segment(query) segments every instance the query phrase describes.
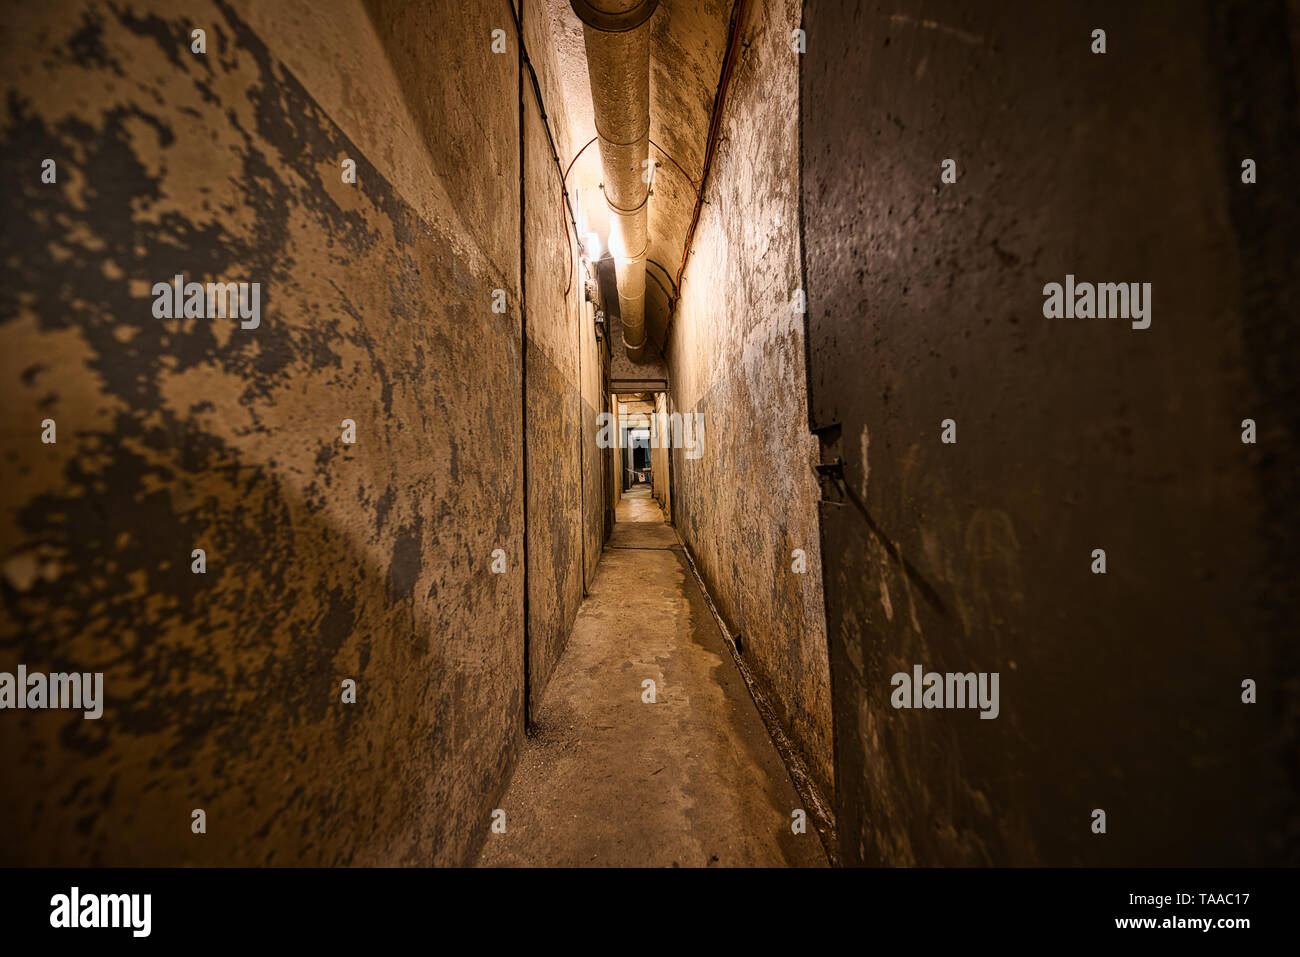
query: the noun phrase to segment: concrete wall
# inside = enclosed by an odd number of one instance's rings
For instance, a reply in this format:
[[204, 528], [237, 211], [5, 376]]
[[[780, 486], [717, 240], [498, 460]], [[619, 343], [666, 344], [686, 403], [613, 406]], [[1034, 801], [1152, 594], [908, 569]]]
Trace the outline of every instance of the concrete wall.
[[[584, 282], [563, 203], [560, 179], [530, 80], [525, 76], [525, 277], [527, 356], [529, 635], [530, 709], [535, 713], [540, 696], [562, 653], [584, 592], [584, 460], [586, 451], [595, 448], [594, 434], [583, 435], [584, 421], [594, 426], [594, 411], [584, 399], [581, 357], [591, 353], [595, 329], [580, 320], [584, 299]], [[525, 38], [551, 123], [559, 156], [571, 156], [573, 149], [563, 118], [562, 90], [556, 78], [548, 18], [539, 3], [523, 3]]]
[[[87, 0], [12, 10], [2, 32], [6, 112], [0, 154], [6, 181], [0, 318], [6, 483], [0, 495], [0, 669], [103, 671], [108, 706], [98, 722], [56, 710], [0, 712], [2, 861], [35, 864], [427, 864], [471, 861], [522, 735], [524, 684], [524, 510], [520, 285], [520, 91], [515, 36], [506, 4], [140, 2], [122, 8]], [[528, 410], [534, 581], [562, 580], [553, 605], [533, 593], [534, 682], [550, 669], [581, 591], [577, 300], [563, 296], [565, 258], [554, 169], [528, 88]], [[155, 319], [150, 288], [179, 272], [189, 279], [261, 282], [261, 327], [244, 331], [233, 319]], [[190, 52], [191, 28], [207, 30], [207, 55]], [[191, 574], [192, 548], [207, 549], [207, 574]], [[342, 158], [356, 159], [358, 184], [340, 182]], [[40, 183], [43, 158], [58, 161], [57, 184]], [[357, 704], [339, 702], [344, 678], [358, 681]], [[44, 418], [57, 420], [57, 445], [39, 441]], [[206, 810], [207, 835], [191, 833], [191, 809]], [[508, 53], [490, 53], [490, 32], [505, 29]], [[339, 441], [343, 418], [356, 420], [356, 445]], [[491, 574], [494, 548], [503, 550], [507, 573]], [[491, 311], [494, 289], [505, 291], [505, 313]]]
[[[796, 0], [770, 0], [749, 6], [743, 37], [751, 42], [736, 68], [722, 122], [723, 142], [712, 169], [667, 348], [673, 411], [704, 416], [702, 456], [689, 459], [680, 448], [673, 449], [675, 520], [729, 628], [742, 636], [742, 657], [775, 708], [782, 727], [804, 757], [818, 786], [828, 795], [832, 786], [831, 718], [816, 509], [819, 492], [813, 469], [816, 444], [807, 427], [803, 317], [790, 309], [793, 291], [799, 287], [797, 62], [788, 43], [800, 11]], [[806, 573], [793, 571], [795, 549], [803, 551]]]
[[651, 450], [651, 456], [653, 495], [660, 505], [666, 516], [671, 516], [670, 489], [669, 443], [671, 434], [671, 423], [668, 417], [667, 393], [655, 393], [652, 436], [654, 440]]
[[[606, 382], [609, 360], [607, 344], [597, 339], [595, 328], [596, 302], [583, 301], [580, 306], [580, 330], [583, 430], [580, 450], [583, 529], [584, 591], [594, 577], [606, 536], [607, 512], [606, 507], [609, 451], [598, 446], [597, 439], [600, 429], [597, 416], [608, 411]], [[590, 279], [594, 287], [594, 270], [584, 270], [581, 278], [584, 282]]]
[[616, 508], [622, 497], [624, 461], [623, 457], [624, 453], [621, 446], [622, 440], [622, 431], [619, 426], [623, 412], [623, 406], [617, 395], [612, 393], [610, 397], [610, 411], [613, 418], [613, 433], [611, 437], [612, 443], [610, 454], [611, 471], [610, 478], [610, 493], [612, 505]]
[[[1295, 688], [1297, 355], [1297, 128], [1295, 65], [1281, 4], [1123, 3], [994, 7], [956, 2], [846, 5], [810, 0], [805, 5], [803, 161], [814, 425], [825, 431], [825, 462], [842, 461], [843, 483], [828, 483], [823, 552], [835, 693], [841, 859], [848, 864], [1225, 864], [1295, 859], [1294, 714], [1284, 704]], [[892, 674], [924, 671], [1000, 673], [1000, 715], [990, 721], [969, 710], [901, 710], [891, 706]], [[1152, 283], [1150, 329], [1119, 319], [1045, 319], [1043, 286], [1072, 274], [1082, 281]], [[1241, 160], [1258, 161], [1259, 183], [1242, 184]], [[1242, 704], [1244, 678], [1259, 681], [1258, 704]], [[1258, 445], [1242, 444], [1242, 421], [1257, 420]], [[1093, 29], [1107, 30], [1108, 52], [1091, 53]], [[940, 182], [943, 159], [956, 158], [957, 182]], [[955, 420], [956, 444], [941, 442], [942, 419]], [[1093, 574], [1095, 548], [1106, 549], [1107, 573]], [[1094, 808], [1107, 812], [1107, 833], [1093, 833]]]

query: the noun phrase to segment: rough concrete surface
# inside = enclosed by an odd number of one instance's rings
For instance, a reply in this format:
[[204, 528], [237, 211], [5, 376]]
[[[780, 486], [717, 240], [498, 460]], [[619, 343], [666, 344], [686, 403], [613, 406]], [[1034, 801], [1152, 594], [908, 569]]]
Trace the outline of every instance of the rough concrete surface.
[[[652, 545], [644, 533], [669, 526], [636, 517], [615, 527], [616, 542], [625, 528], [637, 547], [613, 547], [605, 551], [589, 596], [580, 610], [566, 654], [555, 671], [502, 803], [506, 830], [488, 837], [479, 863], [486, 866], [822, 866], [827, 862], [816, 832], [792, 833], [792, 811], [802, 807], [675, 539]], [[653, 503], [643, 487], [624, 495], [624, 503]], [[643, 703], [645, 680], [655, 683], [655, 703]]]
[[[661, 507], [652, 496], [648, 486], [643, 485], [632, 488], [623, 494], [616, 508], [616, 521], [621, 524], [636, 525], [648, 523], [662, 523], [664, 519]], [[624, 529], [625, 532], [640, 529]], [[616, 526], [615, 534], [621, 530]]]
[[[449, 3], [68, 2], [9, 10], [0, 29], [6, 87], [1, 152], [6, 181], [0, 321], [5, 406], [0, 668], [103, 670], [108, 706], [99, 722], [57, 711], [6, 712], [0, 725], [2, 862], [32, 864], [428, 864], [472, 861], [523, 733], [524, 400], [520, 335], [520, 80], [513, 28], [506, 56], [489, 52], [490, 30], [512, 26], [508, 8]], [[530, 463], [535, 491], [556, 493], [530, 517], [540, 589], [550, 577], [555, 605], [533, 604], [538, 654], [556, 655], [582, 592], [578, 291], [564, 295], [566, 252], [555, 167], [526, 84], [530, 267], [549, 280], [530, 286]], [[150, 286], [180, 273], [189, 281], [261, 282], [261, 326], [246, 331], [231, 319], [155, 319]], [[191, 574], [191, 549], [206, 549], [207, 574]], [[57, 420], [57, 445], [39, 442], [44, 418]], [[340, 703], [343, 679], [357, 681], [358, 704]], [[207, 54], [191, 52], [191, 29], [207, 30]], [[207, 835], [191, 833], [191, 809], [207, 812]], [[40, 183], [43, 158], [57, 160], [57, 183]], [[357, 184], [341, 182], [343, 159], [356, 160]], [[342, 419], [356, 421], [357, 443], [341, 442]], [[491, 574], [494, 549], [502, 549], [507, 573]], [[495, 289], [505, 292], [505, 313], [491, 311]]]
[[653, 496], [660, 505], [667, 520], [672, 521], [671, 489], [670, 446], [672, 439], [672, 423], [668, 415], [669, 411], [668, 397], [666, 392], [659, 392], [654, 395], [653, 419], [654, 429], [652, 436], [655, 440], [650, 452], [653, 478]]
[[[584, 551], [592, 539], [588, 531], [603, 511], [603, 504], [585, 491], [591, 475], [584, 468], [586, 452], [596, 449], [594, 416], [583, 400], [590, 391], [581, 362], [593, 353], [594, 328], [585, 320], [585, 281], [563, 199], [561, 179], [530, 80], [525, 76], [523, 95], [525, 118], [525, 188], [524, 285], [527, 356], [525, 416], [528, 431], [529, 699], [532, 708], [560, 657], [585, 590]], [[523, 3], [524, 34], [557, 151], [569, 153], [571, 138], [562, 88], [556, 79], [549, 25], [542, 3]]]
[[[1298, 195], [1289, 173], [1242, 184], [1242, 158], [1279, 172], [1300, 166], [1294, 63], [1284, 5], [1147, 3], [989, 7], [956, 2], [841, 4], [809, 0], [805, 5], [803, 184], [814, 426], [824, 430], [826, 463], [842, 462], [843, 481], [829, 483], [822, 521], [835, 706], [842, 861], [873, 864], [1203, 865], [1274, 863], [1296, 857], [1295, 755], [1296, 481]], [[983, 721], [971, 710], [899, 710], [891, 706], [892, 676], [920, 664], [927, 671], [1000, 673], [1000, 716]], [[1134, 329], [1128, 319], [1046, 319], [1044, 284], [1078, 282], [1151, 282], [1150, 328]], [[1258, 705], [1241, 703], [1244, 678], [1259, 680]], [[1109, 52], [1092, 54], [1092, 30], [1106, 27]], [[1242, 421], [1257, 419], [1258, 445], [1242, 444]], [[956, 159], [956, 183], [940, 182], [944, 158]], [[944, 418], [955, 422], [955, 445], [940, 441]], [[1106, 550], [1106, 574], [1093, 574], [1095, 548]], [[1094, 809], [1107, 813], [1107, 833], [1093, 833]]]
[[[651, 154], [661, 161], [648, 210], [647, 362], [625, 358], [609, 256], [597, 149], [577, 156], [594, 132], [581, 29], [566, 0], [58, 0], [9, 8], [0, 20], [0, 214], [0, 672], [104, 672], [105, 714], [6, 707], [0, 715], [0, 864], [107, 865], [824, 864], [818, 829], [837, 862], [852, 864], [1259, 864], [1300, 860], [1297, 776], [1298, 387], [1300, 95], [1298, 0], [980, 5], [947, 0], [747, 2], [700, 217], [680, 289], [673, 287], [695, 201], [734, 0], [662, 0], [650, 28]], [[650, 411], [702, 418], [695, 449], [651, 450], [653, 485], [621, 493], [629, 450], [598, 446], [599, 412]], [[1150, 282], [1150, 325], [1043, 317], [1044, 283]], [[999, 714], [892, 707], [892, 677], [922, 670], [1000, 675]], [[154, 284], [182, 281], [260, 284], [259, 325], [230, 316], [157, 316]], [[817, 820], [794, 835], [790, 813], [806, 801]], [[1245, 678], [1259, 680], [1258, 705], [1240, 703]], [[507, 810], [507, 833], [491, 834], [493, 809]], [[1100, 24], [1110, 49], [1088, 50]]]
[[[792, 292], [799, 287], [797, 63], [788, 41], [800, 15], [797, 1], [750, 3], [742, 37], [744, 48], [734, 74], [721, 130], [726, 141], [715, 160], [668, 344], [673, 412], [704, 415], [702, 456], [689, 459], [680, 448], [673, 449], [674, 519], [729, 629], [741, 635], [747, 663], [773, 705], [783, 728], [806, 758], [816, 784], [829, 796], [833, 788], [830, 688], [822, 604], [815, 472], [816, 441], [808, 434], [804, 368], [803, 317], [791, 309]], [[796, 548], [803, 553], [807, 573], [794, 572]]]

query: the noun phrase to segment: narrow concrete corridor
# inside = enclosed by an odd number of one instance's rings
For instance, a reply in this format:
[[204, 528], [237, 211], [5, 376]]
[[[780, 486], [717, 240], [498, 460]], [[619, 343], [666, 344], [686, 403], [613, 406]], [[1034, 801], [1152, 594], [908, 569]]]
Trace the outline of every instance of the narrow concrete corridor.
[[[505, 833], [492, 833], [483, 847], [481, 866], [825, 866], [826, 857], [814, 828], [794, 834], [791, 814], [803, 807], [739, 674], [670, 525], [664, 524], [644, 485], [622, 495], [618, 519], [588, 595], [579, 610], [567, 648], [552, 677], [500, 808], [505, 811]], [[644, 682], [654, 682], [652, 702]]]
[[46, 0], [10, 5], [0, 23], [0, 400], [0, 865], [381, 867], [1102, 866], [1274, 863], [1300, 859], [1298, 781], [1300, 566], [1300, 0], [857, 0]]

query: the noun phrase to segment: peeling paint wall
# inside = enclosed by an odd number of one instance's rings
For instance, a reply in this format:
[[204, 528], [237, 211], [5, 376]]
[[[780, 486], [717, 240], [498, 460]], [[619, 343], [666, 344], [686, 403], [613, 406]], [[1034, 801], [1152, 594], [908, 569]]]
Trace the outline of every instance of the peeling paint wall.
[[[667, 347], [673, 412], [703, 415], [703, 437], [698, 458], [673, 448], [675, 520], [728, 627], [742, 637], [742, 657], [772, 702], [782, 726], [804, 758], [817, 785], [829, 796], [833, 784], [829, 685], [817, 521], [816, 442], [809, 433], [806, 402], [803, 317], [791, 309], [793, 291], [799, 287], [797, 63], [788, 41], [800, 18], [797, 0], [773, 0], [749, 5], [736, 66], [722, 121], [722, 143], [712, 168]], [[796, 550], [802, 552], [806, 572], [795, 572]]]
[[[913, 865], [1211, 865], [1295, 860], [1295, 634], [1297, 373], [1297, 138], [1295, 66], [1282, 4], [1176, 3], [980, 6], [957, 2], [847, 5], [805, 2], [803, 181], [814, 421], [844, 473], [821, 514], [837, 737], [840, 852], [843, 863]], [[892, 675], [923, 671], [999, 673], [999, 716], [984, 721], [972, 710], [897, 710]], [[1151, 282], [1150, 328], [1134, 329], [1129, 320], [1044, 318], [1045, 283]], [[1258, 680], [1258, 704], [1242, 704], [1242, 679]], [[1242, 419], [1257, 420], [1258, 444], [1242, 444]], [[1258, 161], [1258, 183], [1241, 182], [1243, 157]], [[940, 181], [944, 159], [955, 158], [956, 182]], [[1091, 52], [1096, 28], [1106, 29], [1107, 52]], [[953, 419], [955, 444], [941, 442], [942, 420]], [[1106, 574], [1095, 574], [1094, 549], [1106, 550]], [[1106, 834], [1094, 833], [1095, 809], [1106, 812]]]
[[[563, 296], [565, 258], [557, 180], [529, 88], [525, 86], [529, 248], [520, 264], [519, 58], [508, 6], [394, 2], [84, 2], [13, 9], [0, 27], [5, 93], [0, 159], [6, 178], [0, 319], [6, 425], [0, 447], [6, 480], [0, 496], [0, 670], [103, 671], [107, 706], [98, 722], [56, 710], [0, 712], [0, 862], [34, 864], [456, 864], [473, 859], [523, 733], [524, 396], [520, 303], [520, 265], [529, 269], [528, 413], [533, 584], [559, 579], [554, 606], [533, 593], [534, 653], [556, 656], [581, 593], [579, 341], [576, 298]], [[230, 318], [154, 318], [151, 286], [180, 272], [189, 281], [261, 282], [261, 325], [249, 330]], [[191, 53], [191, 29], [206, 29], [207, 54]], [[40, 442], [43, 419], [57, 420], [57, 445]], [[57, 160], [57, 183], [40, 182], [43, 158]], [[343, 679], [357, 681], [357, 704], [340, 702]], [[508, 52], [491, 53], [490, 32], [505, 29]], [[191, 833], [193, 808], [207, 812], [207, 834]], [[341, 182], [342, 159], [356, 160], [357, 184]], [[191, 573], [194, 548], [206, 549], [207, 574]], [[342, 420], [356, 422], [356, 444], [341, 442]], [[497, 548], [507, 571], [490, 571]]]

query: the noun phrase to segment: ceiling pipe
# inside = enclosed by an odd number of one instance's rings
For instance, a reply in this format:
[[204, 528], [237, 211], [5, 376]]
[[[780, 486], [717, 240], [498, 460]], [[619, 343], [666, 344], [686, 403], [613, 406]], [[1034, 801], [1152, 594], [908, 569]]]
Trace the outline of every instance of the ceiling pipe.
[[649, 20], [657, 8], [659, 0], [570, 0], [572, 9], [582, 22], [595, 119], [602, 165], [605, 200], [611, 216], [611, 250], [614, 256], [623, 340], [629, 360], [637, 363], [644, 356], [646, 344], [645, 307], [645, 279], [648, 236], [647, 211], [651, 177], [644, 176], [649, 152]]

